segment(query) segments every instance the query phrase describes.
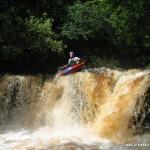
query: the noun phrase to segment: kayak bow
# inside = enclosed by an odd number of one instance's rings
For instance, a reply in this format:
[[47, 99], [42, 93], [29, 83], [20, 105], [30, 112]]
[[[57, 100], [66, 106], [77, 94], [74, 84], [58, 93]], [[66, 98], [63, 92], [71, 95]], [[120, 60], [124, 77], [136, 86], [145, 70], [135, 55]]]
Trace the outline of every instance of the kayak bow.
[[68, 67], [63, 70], [58, 74], [61, 76], [68, 75], [76, 72], [82, 69], [85, 63], [83, 61], [82, 63], [76, 64]]

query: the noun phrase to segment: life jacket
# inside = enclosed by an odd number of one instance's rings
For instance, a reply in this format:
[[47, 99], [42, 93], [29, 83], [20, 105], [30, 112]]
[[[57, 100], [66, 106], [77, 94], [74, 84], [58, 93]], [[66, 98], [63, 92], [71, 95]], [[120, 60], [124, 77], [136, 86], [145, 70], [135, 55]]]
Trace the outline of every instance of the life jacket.
[[77, 63], [80, 59], [79, 57], [73, 57], [69, 59], [68, 64], [72, 65]]

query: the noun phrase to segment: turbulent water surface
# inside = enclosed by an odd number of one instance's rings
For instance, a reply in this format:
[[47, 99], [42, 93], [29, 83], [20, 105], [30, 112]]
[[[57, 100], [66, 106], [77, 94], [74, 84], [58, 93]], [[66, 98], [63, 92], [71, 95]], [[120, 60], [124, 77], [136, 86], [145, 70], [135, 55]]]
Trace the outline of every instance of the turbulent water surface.
[[62, 77], [56, 76], [52, 79], [46, 79], [41, 75], [34, 76], [22, 75], [3, 75], [0, 79], [0, 150], [109, 150], [113, 149], [114, 150], [118, 149], [122, 150], [139, 149], [150, 149], [150, 138], [149, 134], [145, 134], [139, 137], [137, 130], [143, 125], [144, 120], [149, 114], [148, 109], [145, 113], [146, 108], [145, 104], [148, 98], [150, 85], [150, 71], [148, 70], [143, 71], [139, 70], [134, 70], [124, 71], [105, 69], [96, 69], [88, 70], [71, 75]]

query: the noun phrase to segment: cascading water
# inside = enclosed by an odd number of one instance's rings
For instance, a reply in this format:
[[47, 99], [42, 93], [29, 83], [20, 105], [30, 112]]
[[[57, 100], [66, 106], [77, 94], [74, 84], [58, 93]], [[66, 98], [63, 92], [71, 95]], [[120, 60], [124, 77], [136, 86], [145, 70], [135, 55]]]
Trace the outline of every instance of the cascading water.
[[43, 80], [42, 76], [20, 76], [6, 75], [0, 78], [0, 121], [1, 125], [0, 130], [0, 150], [70, 150], [83, 149], [90, 150], [97, 150], [101, 149], [105, 150], [110, 149], [117, 149], [124, 150], [132, 148], [125, 145], [128, 143], [139, 143], [143, 142], [145, 144], [150, 142], [150, 138], [147, 134], [140, 138], [134, 135], [136, 129], [133, 126], [134, 122], [133, 119], [136, 118], [135, 114], [139, 115], [143, 107], [144, 109], [145, 97], [150, 86], [150, 71], [148, 70], [143, 71], [137, 70], [122, 71], [106, 69], [91, 69], [93, 70], [76, 73], [72, 75], [61, 77], [56, 75], [54, 79]]

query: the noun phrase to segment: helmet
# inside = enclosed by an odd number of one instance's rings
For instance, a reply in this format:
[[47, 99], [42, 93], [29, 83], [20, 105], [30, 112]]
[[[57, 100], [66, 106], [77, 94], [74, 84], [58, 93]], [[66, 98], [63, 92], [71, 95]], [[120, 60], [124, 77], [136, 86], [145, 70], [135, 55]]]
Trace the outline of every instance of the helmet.
[[72, 51], [70, 51], [69, 54], [71, 58], [74, 57], [74, 52]]
[[70, 55], [74, 55], [74, 52], [72, 51], [69, 52]]

